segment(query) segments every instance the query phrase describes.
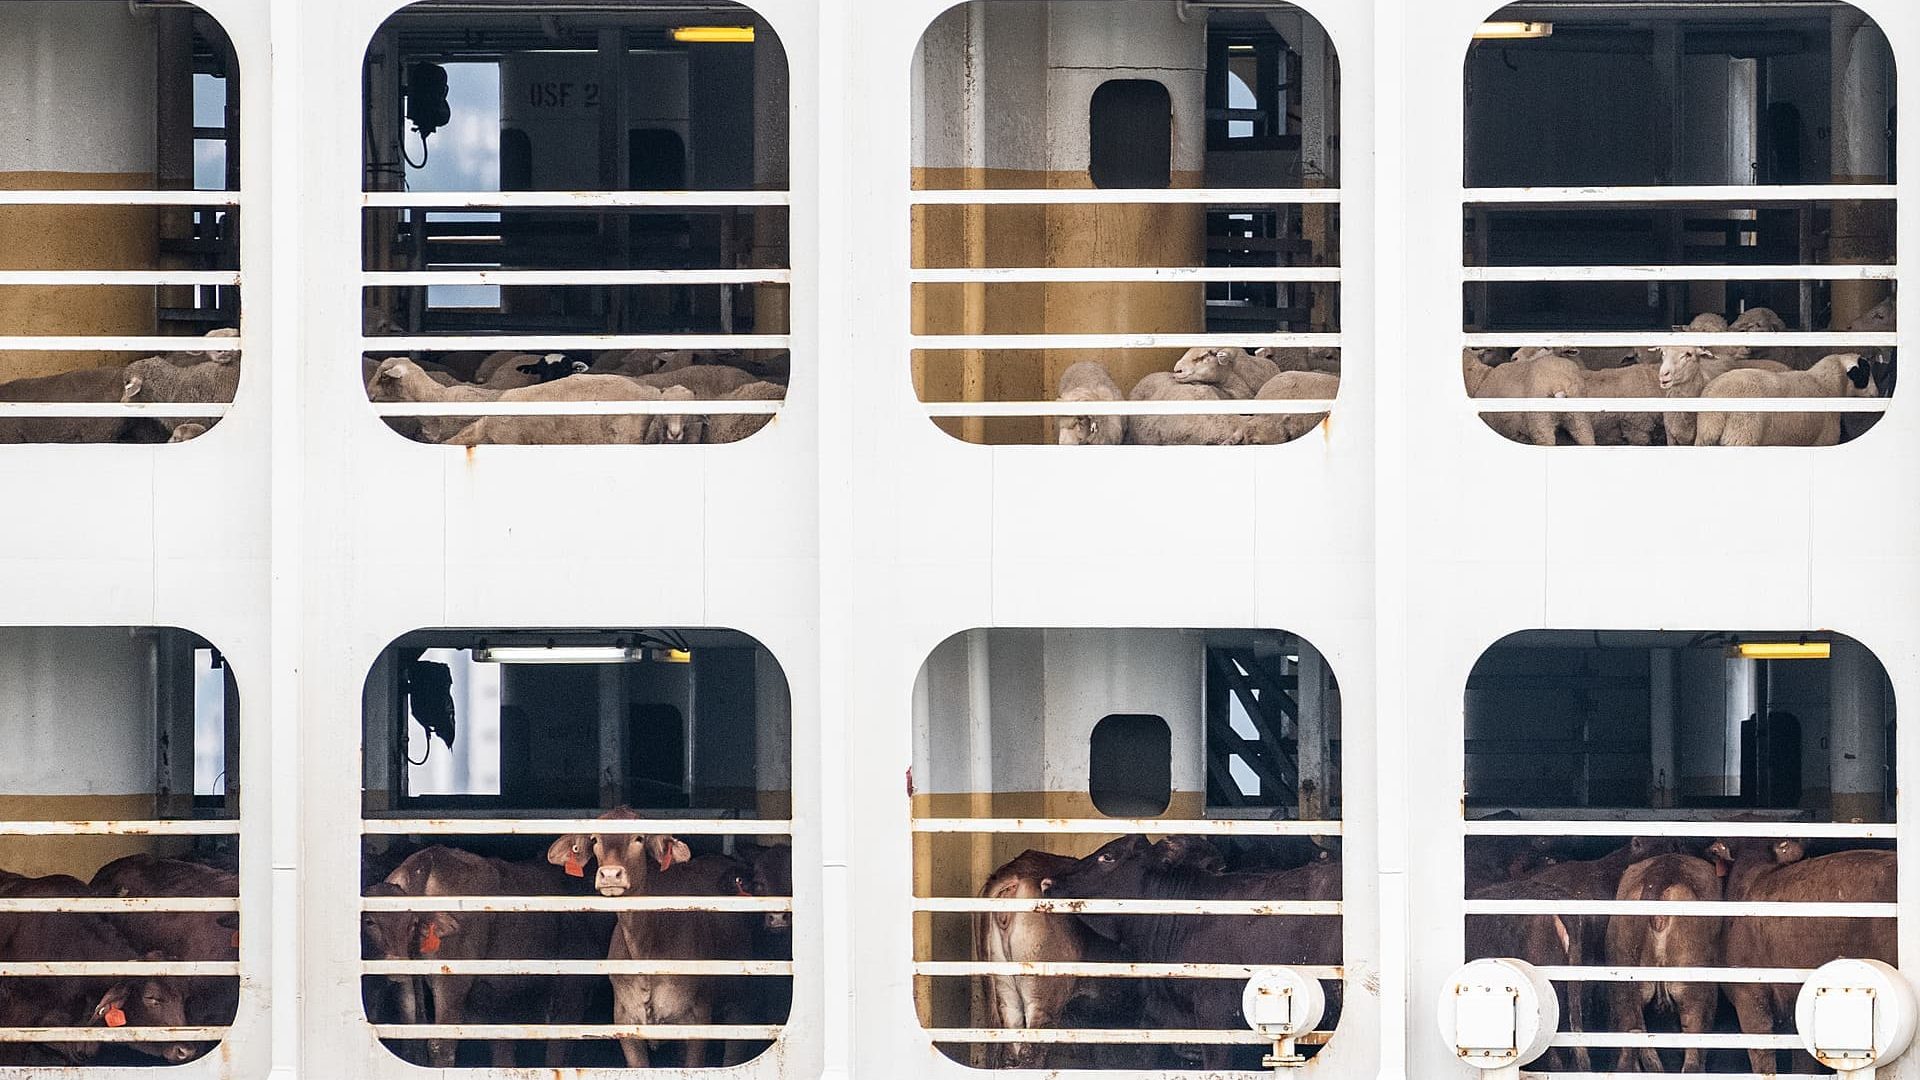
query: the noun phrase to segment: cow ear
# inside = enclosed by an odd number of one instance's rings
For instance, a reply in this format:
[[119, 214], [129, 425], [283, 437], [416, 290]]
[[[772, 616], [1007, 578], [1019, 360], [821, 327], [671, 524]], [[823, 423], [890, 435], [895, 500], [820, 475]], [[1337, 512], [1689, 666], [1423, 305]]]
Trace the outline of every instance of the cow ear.
[[1706, 848], [1707, 855], [1712, 859], [1729, 862], [1735, 861], [1725, 840], [1716, 840]]
[[[109, 988], [98, 1001], [93, 1012], [93, 1020], [97, 1023], [106, 1023], [110, 1026], [121, 1026], [125, 1024], [124, 1006], [131, 995], [131, 985], [127, 983], [118, 983]], [[112, 1022], [118, 1016], [119, 1023]]]
[[548, 848], [546, 859], [551, 865], [564, 866], [571, 862], [582, 864], [586, 861], [587, 838], [582, 834], [569, 834], [557, 838]]
[[675, 864], [687, 862], [692, 858], [690, 849], [686, 843], [668, 834], [655, 834], [647, 837], [645, 842], [647, 850], [658, 870], [665, 871]]
[[1791, 839], [1784, 839], [1775, 842], [1773, 849], [1776, 862], [1783, 865], [1799, 861], [1805, 856], [1804, 845], [1797, 840]]

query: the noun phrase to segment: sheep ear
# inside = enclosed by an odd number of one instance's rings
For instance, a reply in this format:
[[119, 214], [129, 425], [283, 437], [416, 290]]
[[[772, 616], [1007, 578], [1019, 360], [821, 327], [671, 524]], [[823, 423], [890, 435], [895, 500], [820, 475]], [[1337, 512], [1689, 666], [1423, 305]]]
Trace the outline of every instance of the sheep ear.
[[133, 401], [144, 383], [140, 375], [128, 375], [121, 398], [122, 403]]

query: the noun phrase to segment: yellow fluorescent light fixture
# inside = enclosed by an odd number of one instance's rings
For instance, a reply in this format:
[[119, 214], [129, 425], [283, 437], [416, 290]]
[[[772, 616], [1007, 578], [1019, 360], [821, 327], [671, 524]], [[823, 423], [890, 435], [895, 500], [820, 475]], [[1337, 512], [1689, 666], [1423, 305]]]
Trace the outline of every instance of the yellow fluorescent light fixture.
[[752, 43], [755, 39], [755, 29], [751, 26], [688, 26], [673, 28], [671, 33], [675, 41], [685, 43]]
[[1729, 650], [1730, 654], [1739, 658], [1764, 660], [1830, 659], [1831, 644], [1827, 642], [1753, 642], [1736, 645]]
[[659, 651], [658, 659], [664, 662], [675, 663], [690, 663], [692, 658], [690, 650], [671, 648]]
[[1473, 35], [1475, 39], [1488, 40], [1538, 39], [1551, 36], [1553, 32], [1553, 23], [1547, 22], [1512, 21], [1490, 21], [1482, 23]]
[[484, 663], [541, 664], [623, 663], [641, 659], [636, 651], [622, 646], [497, 646], [475, 649], [474, 660]]

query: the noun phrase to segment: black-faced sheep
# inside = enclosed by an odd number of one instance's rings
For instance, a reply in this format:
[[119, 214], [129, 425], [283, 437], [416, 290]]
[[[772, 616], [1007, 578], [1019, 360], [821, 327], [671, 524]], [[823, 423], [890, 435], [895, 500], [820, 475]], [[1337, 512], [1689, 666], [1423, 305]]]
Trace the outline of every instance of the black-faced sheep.
[[[1748, 368], [1729, 371], [1707, 383], [1702, 398], [1773, 398], [1873, 396], [1871, 370], [1858, 354], [1830, 354], [1805, 371], [1770, 371]], [[1840, 413], [1708, 413], [1698, 416], [1695, 446], [1820, 446], [1837, 444], [1841, 434]]]
[[[1245, 417], [1228, 415], [1129, 416], [1126, 436], [1131, 443], [1146, 445], [1239, 445], [1245, 441]], [[1142, 378], [1128, 395], [1134, 401], [1203, 401], [1222, 400], [1227, 397], [1216, 387], [1208, 384], [1182, 384], [1169, 372], [1153, 372]]]
[[[1057, 400], [1064, 402], [1117, 402], [1124, 399], [1105, 365], [1096, 361], [1080, 361], [1070, 366], [1062, 373]], [[1125, 418], [1117, 415], [1055, 416], [1058, 445], [1118, 445], [1125, 441]]]
[[[1286, 371], [1275, 375], [1265, 383], [1255, 395], [1255, 400], [1330, 400], [1338, 396], [1339, 376], [1319, 372], [1305, 371]], [[1291, 441], [1309, 432], [1327, 418], [1327, 413], [1309, 414], [1262, 414], [1247, 418], [1245, 426], [1245, 443], [1252, 445], [1274, 445]]]

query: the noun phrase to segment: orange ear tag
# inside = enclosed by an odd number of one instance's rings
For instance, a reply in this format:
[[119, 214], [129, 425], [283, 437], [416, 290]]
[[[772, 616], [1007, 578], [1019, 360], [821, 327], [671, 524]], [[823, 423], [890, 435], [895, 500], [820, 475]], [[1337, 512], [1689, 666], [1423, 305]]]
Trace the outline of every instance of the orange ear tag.
[[740, 885], [736, 885], [737, 892], [736, 893], [737, 896], [750, 898], [756, 895], [745, 887]]
[[112, 1006], [104, 1013], [104, 1020], [107, 1026], [115, 1028], [127, 1025], [127, 1018], [122, 1008], [118, 1006]]
[[420, 946], [421, 953], [425, 955], [434, 955], [441, 949], [442, 940], [437, 928], [434, 924], [429, 924], [423, 934]]
[[670, 852], [659, 857], [658, 862], [658, 867], [660, 871], [664, 872], [670, 869], [674, 864], [671, 853]]
[[571, 853], [567, 856], [564, 866], [565, 873], [570, 876], [577, 877], [584, 877], [584, 868], [583, 863], [578, 853]]
[[1723, 878], [1728, 877], [1731, 864], [1725, 860], [1715, 860], [1716, 877]]

